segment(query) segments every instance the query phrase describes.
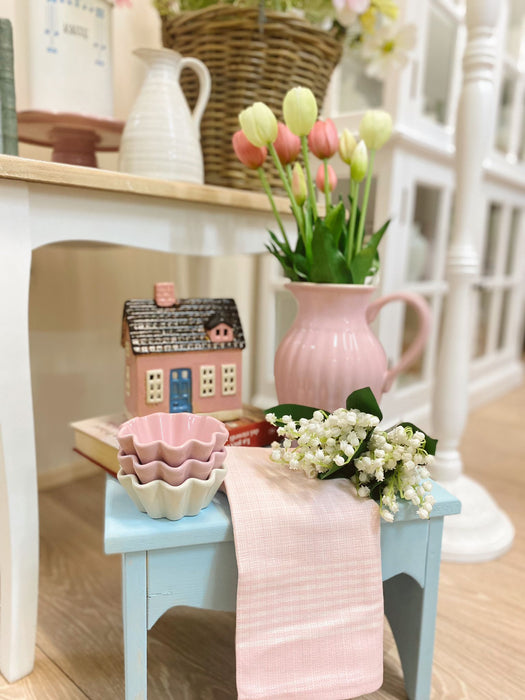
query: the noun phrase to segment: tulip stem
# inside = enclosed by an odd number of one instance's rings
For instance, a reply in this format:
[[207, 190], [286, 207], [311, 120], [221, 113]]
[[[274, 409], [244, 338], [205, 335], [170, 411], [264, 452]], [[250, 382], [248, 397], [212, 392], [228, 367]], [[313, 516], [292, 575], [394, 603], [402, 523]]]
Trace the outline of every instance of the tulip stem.
[[276, 206], [271, 188], [265, 173], [262, 167], [256, 168], [266, 194], [270, 202], [271, 207], [287, 246], [291, 249], [289, 241], [280, 215], [278, 211]]
[[330, 210], [332, 205], [330, 187], [328, 171], [328, 159], [324, 159], [324, 190], [326, 206], [326, 214]]
[[350, 179], [351, 216], [350, 217], [346, 250], [346, 258], [348, 266], [351, 264], [354, 252], [354, 246], [355, 228], [358, 205], [359, 183]]
[[290, 184], [292, 183], [293, 173], [292, 168], [290, 163], [286, 164], [286, 171]]
[[308, 192], [311, 202], [314, 221], [317, 220], [318, 216], [316, 204], [316, 197], [311, 174], [309, 162], [308, 151], [307, 136], [301, 136], [301, 142], [305, 171], [306, 171]]
[[269, 151], [277, 168], [285, 189], [289, 198], [293, 213], [298, 225], [300, 234], [304, 241], [304, 227], [302, 213], [296, 201], [285, 171], [281, 163], [274, 146], [272, 142], [268, 146]]
[[373, 169], [375, 154], [375, 150], [370, 150], [369, 159], [369, 165], [366, 179], [361, 212], [359, 222], [356, 241], [356, 253], [361, 251], [364, 233], [364, 228], [369, 196]]

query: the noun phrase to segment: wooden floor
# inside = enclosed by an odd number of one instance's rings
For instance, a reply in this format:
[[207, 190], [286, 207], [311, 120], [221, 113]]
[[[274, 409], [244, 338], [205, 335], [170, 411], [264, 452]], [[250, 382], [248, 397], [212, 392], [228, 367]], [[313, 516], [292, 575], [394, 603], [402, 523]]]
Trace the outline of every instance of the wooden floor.
[[[525, 387], [471, 414], [462, 447], [467, 472], [490, 490], [515, 523], [516, 539], [512, 550], [497, 561], [477, 565], [443, 564], [437, 625], [432, 700], [520, 700], [525, 697]], [[104, 474], [40, 494], [41, 549], [40, 597], [36, 665], [33, 675], [9, 686], [0, 675], [0, 700], [113, 700], [124, 697], [122, 634], [120, 599], [120, 557], [103, 555], [102, 533]], [[182, 608], [168, 612], [149, 634], [149, 700], [229, 700], [235, 698], [234, 616]], [[388, 629], [385, 646], [385, 681], [382, 690], [367, 696], [366, 700], [392, 700], [406, 697], [397, 654]]]

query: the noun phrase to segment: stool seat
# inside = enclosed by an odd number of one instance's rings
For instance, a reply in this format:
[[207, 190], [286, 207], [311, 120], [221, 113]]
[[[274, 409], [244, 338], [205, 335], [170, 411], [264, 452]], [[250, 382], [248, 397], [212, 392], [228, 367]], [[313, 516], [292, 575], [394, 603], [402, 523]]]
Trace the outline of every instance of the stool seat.
[[[104, 544], [106, 554], [122, 554], [123, 609], [126, 700], [145, 699], [147, 695], [147, 633], [163, 613], [173, 606], [180, 605], [227, 611], [235, 611], [237, 583], [237, 569], [230, 511], [226, 495], [219, 492], [208, 507], [195, 516], [173, 521], [152, 518], [138, 510], [116, 479], [108, 475], [106, 485]], [[394, 635], [402, 663], [407, 693], [411, 700], [428, 700], [430, 693], [443, 518], [460, 512], [460, 502], [435, 482], [432, 492], [436, 501], [429, 520], [420, 520], [411, 504], [401, 503], [394, 523], [381, 522], [381, 553], [385, 611]]]

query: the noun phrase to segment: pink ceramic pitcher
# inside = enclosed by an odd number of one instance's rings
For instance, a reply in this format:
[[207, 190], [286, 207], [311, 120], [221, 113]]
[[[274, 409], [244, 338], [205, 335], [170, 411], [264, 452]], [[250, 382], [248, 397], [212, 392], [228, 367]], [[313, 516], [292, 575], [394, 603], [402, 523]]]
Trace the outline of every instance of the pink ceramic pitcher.
[[[430, 329], [430, 310], [423, 297], [407, 292], [393, 293], [370, 302], [376, 287], [365, 285], [348, 285], [301, 283], [290, 283], [286, 285], [298, 301], [298, 312], [293, 324], [279, 346], [275, 357], [274, 370], [276, 387], [279, 403], [293, 403], [333, 410], [346, 405], [346, 398], [352, 391], [369, 386], [379, 402], [383, 393], [389, 390], [396, 376], [411, 365], [422, 352]], [[370, 324], [384, 304], [401, 300], [413, 307], [418, 317], [418, 329], [415, 339], [393, 368], [388, 369], [386, 356], [382, 346], [370, 328]]]

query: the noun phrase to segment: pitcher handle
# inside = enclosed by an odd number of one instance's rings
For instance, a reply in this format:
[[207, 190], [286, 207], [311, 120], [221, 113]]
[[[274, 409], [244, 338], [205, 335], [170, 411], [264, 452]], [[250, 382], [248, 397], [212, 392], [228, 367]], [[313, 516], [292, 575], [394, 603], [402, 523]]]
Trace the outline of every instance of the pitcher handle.
[[431, 313], [430, 309], [424, 298], [416, 294], [408, 292], [397, 292], [382, 297], [373, 302], [367, 307], [366, 316], [368, 323], [371, 323], [376, 317], [381, 308], [392, 301], [404, 301], [415, 310], [418, 320], [418, 327], [416, 335], [413, 341], [407, 349], [402, 355], [398, 363], [392, 368], [387, 371], [383, 386], [383, 392], [387, 392], [391, 387], [394, 380], [399, 373], [405, 370], [414, 363], [421, 354], [423, 350], [430, 331]]
[[211, 79], [209, 71], [206, 65], [198, 59], [191, 57], [183, 57], [180, 62], [181, 70], [185, 67], [192, 69], [197, 74], [199, 81], [199, 95], [192, 114], [193, 120], [198, 132], [202, 116], [210, 96], [211, 88]]

